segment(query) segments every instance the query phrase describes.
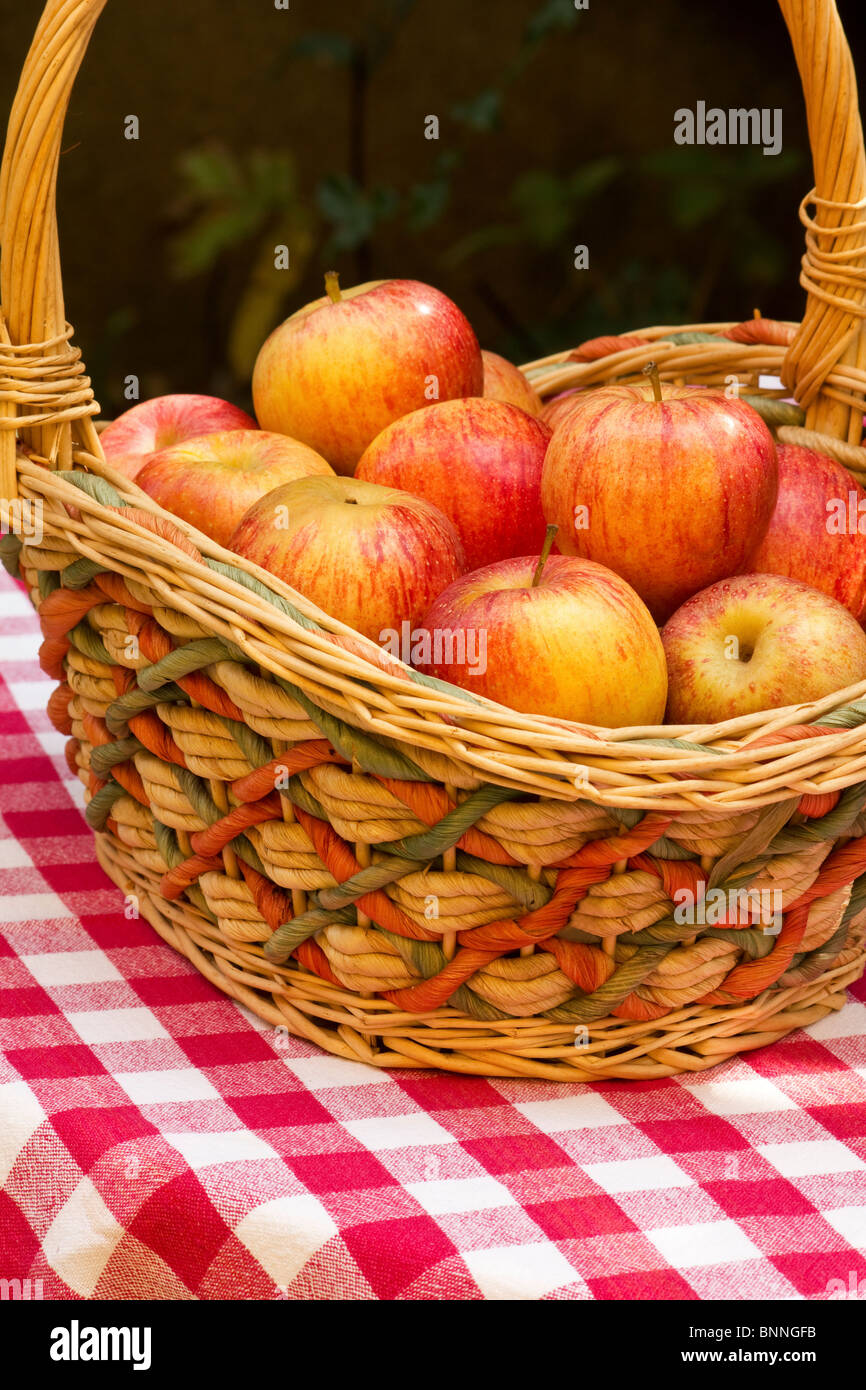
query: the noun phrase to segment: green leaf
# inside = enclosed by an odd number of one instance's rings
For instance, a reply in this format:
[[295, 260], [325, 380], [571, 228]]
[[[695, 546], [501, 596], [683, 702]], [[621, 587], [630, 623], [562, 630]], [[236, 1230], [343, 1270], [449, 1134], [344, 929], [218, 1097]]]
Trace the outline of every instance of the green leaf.
[[475, 131], [482, 132], [493, 130], [500, 124], [502, 112], [502, 91], [490, 88], [481, 92], [475, 97], [454, 107], [452, 111], [453, 117]]

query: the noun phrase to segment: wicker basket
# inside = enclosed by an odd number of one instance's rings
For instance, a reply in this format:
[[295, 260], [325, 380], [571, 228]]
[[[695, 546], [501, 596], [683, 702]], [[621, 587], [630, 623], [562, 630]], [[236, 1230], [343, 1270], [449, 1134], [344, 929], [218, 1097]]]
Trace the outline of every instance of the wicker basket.
[[[42, 615], [42, 667], [60, 682], [48, 708], [86, 793], [101, 864], [157, 930], [217, 986], [266, 1020], [344, 1057], [386, 1067], [430, 1066], [474, 1074], [574, 1080], [659, 1077], [702, 1069], [837, 1010], [863, 968], [866, 913], [866, 683], [813, 704], [740, 718], [712, 727], [592, 729], [497, 707], [408, 670], [278, 581], [169, 516], [102, 460], [89, 381], [64, 315], [54, 206], [63, 120], [72, 83], [105, 0], [49, 0], [28, 57], [11, 117], [0, 185], [2, 379], [0, 383], [0, 497], [42, 504], [42, 540], [6, 537], [4, 561], [24, 578]], [[765, 323], [658, 328], [595, 343], [526, 368], [542, 393], [636, 378], [651, 356], [667, 379], [721, 383], [733, 373], [760, 395], [760, 374], [779, 373], [806, 413], [770, 403], [782, 438], [815, 444], [866, 476], [861, 427], [866, 381], [866, 168], [852, 65], [833, 0], [781, 0], [805, 88], [817, 184], [800, 211], [808, 233], [802, 283], [809, 297], [802, 326]], [[674, 897], [679, 888], [774, 891], [782, 905], [781, 925], [679, 922]]]

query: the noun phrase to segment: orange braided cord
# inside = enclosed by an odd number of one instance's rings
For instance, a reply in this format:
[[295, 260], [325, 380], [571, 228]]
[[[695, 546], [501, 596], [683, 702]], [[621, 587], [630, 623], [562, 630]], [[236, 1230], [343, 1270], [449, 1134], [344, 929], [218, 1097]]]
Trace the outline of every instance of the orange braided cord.
[[568, 355], [564, 361], [583, 362], [591, 362], [620, 351], [639, 347], [644, 348], [652, 346], [648, 339], [635, 335], [609, 335], [594, 338], [586, 341]]
[[308, 938], [292, 951], [292, 957], [296, 959], [307, 969], [318, 976], [341, 988], [345, 988], [333, 973], [324, 951], [312, 938]]
[[183, 754], [173, 737], [154, 710], [144, 710], [140, 714], [130, 717], [127, 721], [128, 728], [139, 740], [147, 750], [162, 760], [186, 768], [186, 762]]
[[785, 915], [782, 928], [772, 951], [766, 957], [735, 966], [719, 987], [695, 1002], [703, 1004], [717, 1004], [728, 1003], [740, 999], [751, 1000], [758, 996], [784, 974], [797, 950], [806, 928], [808, 913], [807, 906], [792, 906]]
[[[313, 844], [319, 858], [338, 883], [343, 883], [360, 871], [361, 867], [350, 848], [330, 826], [296, 807], [295, 814]], [[403, 937], [420, 940], [438, 940], [438, 934], [422, 927], [401, 911], [382, 890], [375, 890], [356, 900], [357, 908], [383, 928]]]
[[69, 713], [69, 705], [74, 695], [66, 680], [62, 682], [55, 688], [48, 700], [47, 709], [48, 716], [56, 730], [67, 735], [72, 733], [72, 722]]
[[606, 865], [559, 870], [553, 895], [547, 903], [517, 919], [504, 919], [469, 929], [458, 934], [458, 940], [463, 946], [487, 950], [497, 954], [554, 936], [566, 923], [574, 907], [585, 895], [591, 884], [606, 881], [611, 875]]
[[65, 635], [55, 637], [46, 637], [41, 644], [38, 653], [39, 664], [44, 673], [55, 680], [62, 681], [66, 674], [64, 660], [69, 649], [69, 641]]
[[291, 897], [243, 860], [238, 860], [244, 880], [251, 891], [258, 911], [273, 932], [281, 925], [292, 918], [293, 914]]
[[160, 881], [160, 891], [163, 897], [170, 900], [176, 899], [203, 873], [211, 871], [222, 871], [224, 866], [221, 858], [196, 855], [185, 860], [167, 872]]
[[640, 997], [633, 991], [622, 1000], [620, 1004], [611, 1010], [612, 1015], [624, 1019], [637, 1022], [650, 1021], [663, 1017], [671, 1012], [671, 1006], [653, 1003]]
[[105, 602], [105, 595], [90, 586], [78, 591], [59, 588], [55, 590], [42, 601], [39, 607], [39, 615], [43, 633], [47, 637], [57, 638], [66, 636], [70, 630], [76, 626], [92, 608]]
[[641, 853], [657, 841], [672, 823], [674, 818], [659, 812], [650, 812], [631, 830], [604, 839], [588, 842], [563, 862], [563, 867], [611, 865]]
[[795, 328], [776, 320], [759, 317], [744, 322], [722, 332], [719, 336], [738, 343], [787, 346], [794, 340]]
[[94, 577], [94, 582], [103, 592], [108, 599], [120, 606], [148, 616], [152, 616], [152, 608], [132, 595], [121, 575], [112, 573], [102, 573]]
[[[836, 731], [830, 728], [819, 728], [813, 725], [794, 726], [757, 739], [749, 746], [755, 748], [770, 746], [781, 742], [794, 741], [828, 735]], [[803, 794], [798, 803], [798, 811], [811, 818], [816, 818], [829, 813], [838, 803], [840, 795], [838, 791], [818, 794]]]
[[675, 893], [686, 890], [692, 894], [696, 903], [704, 896], [707, 880], [706, 872], [694, 861], [658, 860], [647, 854], [641, 854], [629, 858], [629, 868], [651, 872], [660, 878], [666, 894], [673, 902]]
[[291, 775], [324, 763], [336, 763], [346, 765], [346, 761], [325, 739], [315, 739], [294, 745], [290, 750], [233, 782], [230, 789], [241, 803], [257, 800], [275, 790], [275, 781], [279, 776]]
[[196, 832], [190, 836], [190, 843], [196, 854], [208, 856], [219, 854], [226, 845], [239, 834], [249, 827], [270, 820], [281, 818], [281, 806], [277, 796], [273, 795], [257, 803], [238, 806], [202, 831]]
[[556, 936], [540, 944], [540, 949], [553, 955], [563, 973], [574, 982], [583, 993], [589, 994], [606, 982], [616, 967], [614, 960], [598, 947], [571, 941]]
[[398, 1006], [414, 1013], [422, 1013], [434, 1010], [444, 1005], [459, 986], [466, 983], [469, 978], [499, 955], [498, 951], [483, 951], [462, 947], [437, 975], [415, 985], [392, 991], [383, 991], [382, 996]]
[[177, 547], [194, 560], [202, 562], [201, 552], [174, 522], [163, 516], [153, 514], [145, 510], [133, 507], [123, 506], [108, 509], [124, 519], [133, 521], [159, 538], [167, 541]]
[[[409, 782], [377, 775], [376, 779], [411, 810], [418, 820], [430, 827], [435, 825], [456, 807], [457, 803], [450, 799], [442, 787], [432, 783]], [[456, 842], [459, 848], [491, 863], [513, 866], [519, 863], [492, 837], [473, 826]]]
[[76, 779], [79, 775], [79, 768], [76, 760], [76, 756], [80, 749], [80, 743], [78, 739], [72, 738], [67, 740], [64, 749], [64, 755], [70, 772]]

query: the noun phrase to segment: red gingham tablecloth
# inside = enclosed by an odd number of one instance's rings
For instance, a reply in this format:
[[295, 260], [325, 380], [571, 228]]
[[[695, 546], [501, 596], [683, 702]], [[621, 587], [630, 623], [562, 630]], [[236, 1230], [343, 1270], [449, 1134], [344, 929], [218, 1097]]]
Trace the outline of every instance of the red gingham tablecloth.
[[866, 990], [858, 984], [846, 1009], [774, 1046], [701, 1074], [654, 1082], [577, 1085], [466, 1078], [406, 1071], [389, 1074], [331, 1057], [264, 1024], [222, 995], [157, 937], [145, 920], [127, 920], [122, 896], [99, 869], [82, 813], [83, 795], [43, 709], [54, 683], [38, 668], [38, 623], [21, 588], [0, 571], [0, 1246], [0, 1280], [30, 1280], [30, 1297], [73, 1299], [823, 1299], [866, 1295]]

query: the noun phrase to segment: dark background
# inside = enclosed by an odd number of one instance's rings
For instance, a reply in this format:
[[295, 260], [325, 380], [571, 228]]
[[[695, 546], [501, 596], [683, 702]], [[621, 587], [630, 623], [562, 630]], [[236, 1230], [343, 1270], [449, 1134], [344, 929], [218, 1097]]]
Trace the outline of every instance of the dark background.
[[[216, 392], [249, 404], [248, 380], [257, 347], [274, 324], [321, 291], [321, 272], [334, 265], [346, 286], [365, 278], [407, 276], [435, 283], [455, 298], [474, 323], [482, 344], [524, 361], [595, 335], [642, 325], [747, 317], [757, 305], [766, 315], [794, 318], [801, 314], [799, 200], [812, 181], [800, 87], [787, 32], [774, 0], [593, 0], [585, 13], [566, 0], [294, 0], [286, 12], [262, 0], [108, 0], [72, 98], [61, 161], [60, 224], [67, 306], [106, 415], [123, 408], [123, 377], [138, 374], [143, 396], [176, 390]], [[782, 107], [785, 151], [774, 159], [745, 148], [675, 146], [673, 112], [700, 100], [722, 107]], [[0, 0], [0, 107], [7, 110], [41, 6], [31, 0]], [[839, 0], [859, 72], [866, 66], [866, 9], [860, 0]], [[275, 270], [272, 251], [279, 242], [290, 248], [290, 270]], [[590, 270], [573, 269], [574, 244], [589, 245]], [[141, 121], [138, 141], [124, 139], [124, 120], [133, 113]], [[440, 140], [424, 139], [424, 119], [439, 116]]]

